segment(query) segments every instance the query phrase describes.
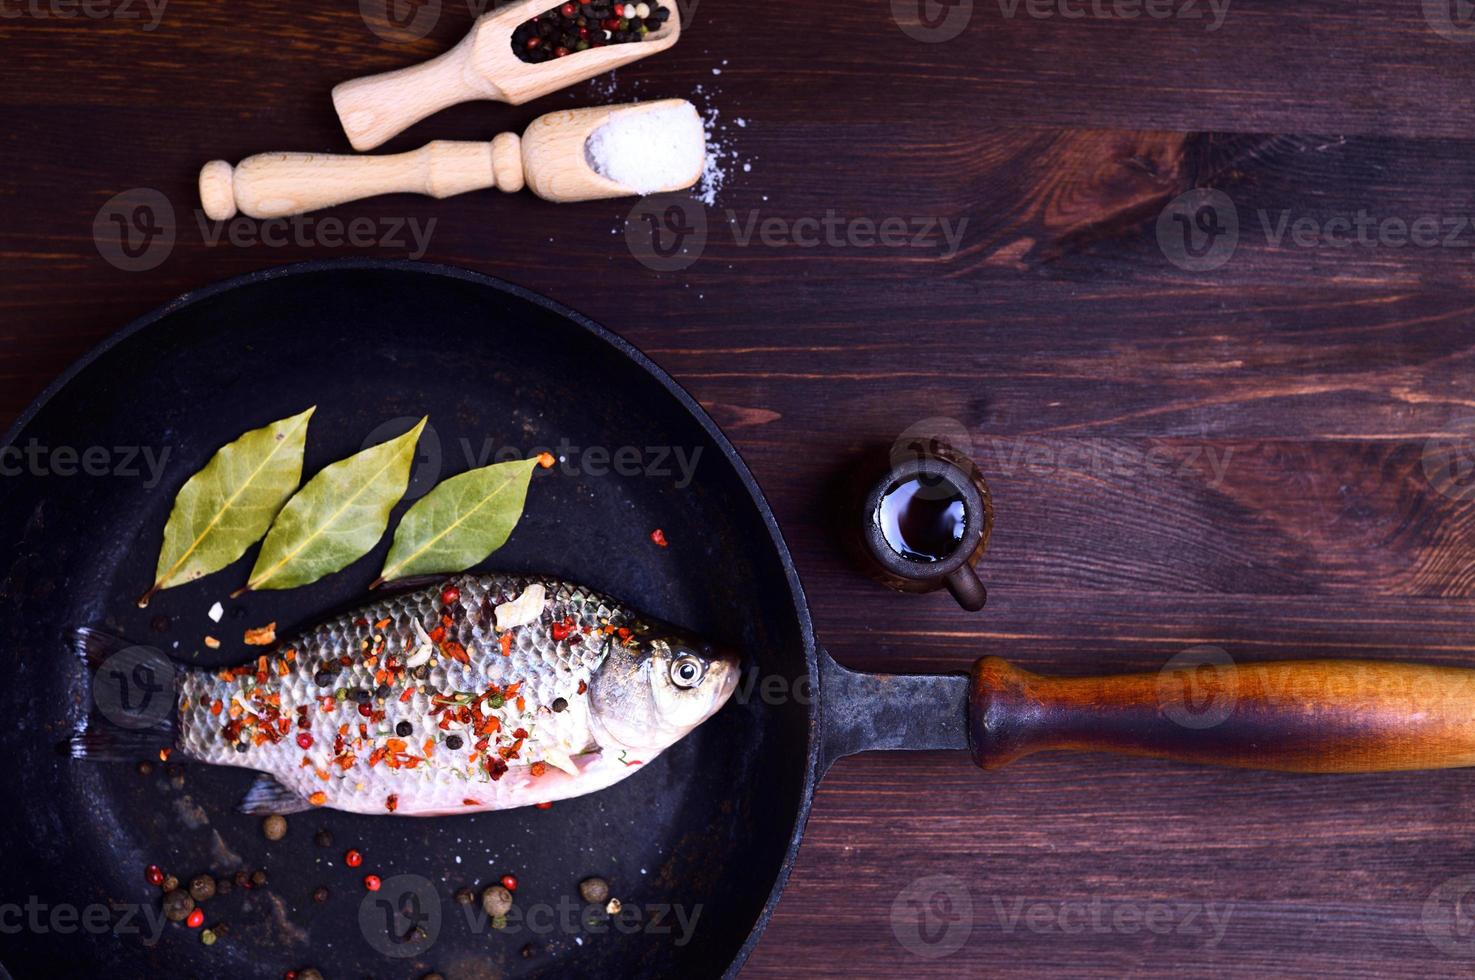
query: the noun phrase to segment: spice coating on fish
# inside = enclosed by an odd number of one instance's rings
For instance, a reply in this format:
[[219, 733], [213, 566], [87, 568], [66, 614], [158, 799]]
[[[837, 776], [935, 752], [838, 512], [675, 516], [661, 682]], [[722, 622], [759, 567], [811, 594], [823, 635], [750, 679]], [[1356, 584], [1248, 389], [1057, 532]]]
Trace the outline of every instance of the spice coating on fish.
[[279, 645], [275, 652], [233, 669], [188, 672], [179, 685], [178, 751], [201, 762], [254, 768], [272, 777], [258, 782], [242, 807], [250, 812], [287, 812], [319, 805], [357, 812], [433, 815], [503, 809], [562, 799], [602, 789], [626, 777], [716, 712], [736, 688], [738, 659], [672, 627], [640, 616], [608, 597], [565, 582], [533, 576], [460, 576], [436, 586], [392, 597], [329, 621]]

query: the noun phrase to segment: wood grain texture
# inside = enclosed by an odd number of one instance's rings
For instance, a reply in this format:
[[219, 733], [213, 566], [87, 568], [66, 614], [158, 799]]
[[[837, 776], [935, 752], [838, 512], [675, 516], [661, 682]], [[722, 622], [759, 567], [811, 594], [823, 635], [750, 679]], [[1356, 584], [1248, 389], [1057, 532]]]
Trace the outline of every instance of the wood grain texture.
[[[457, 105], [411, 128], [385, 148], [406, 151], [433, 139], [487, 140], [557, 108], [676, 96], [717, 111], [728, 180], [704, 216], [707, 236], [688, 268], [658, 273], [635, 258], [625, 236], [631, 201], [552, 206], [528, 196], [478, 192], [439, 202], [398, 195], [325, 212], [301, 223], [209, 222], [194, 212], [199, 166], [275, 148], [347, 152], [328, 92], [339, 81], [427, 60], [465, 36], [475, 12], [448, 2], [423, 38], [399, 42], [374, 33], [352, 3], [310, 6], [170, 0], [156, 29], [121, 19], [0, 17], [0, 419], [13, 419], [66, 365], [120, 325], [191, 288], [266, 266], [337, 255], [416, 256], [503, 276], [583, 311], [639, 345], [704, 403], [742, 452], [775, 508], [810, 598], [821, 642], [847, 667], [960, 673], [986, 653], [1052, 676], [1154, 670], [1187, 647], [1218, 646], [1238, 663], [1337, 656], [1475, 665], [1475, 498], [1431, 480], [1426, 462], [1469, 451], [1475, 418], [1472, 228], [1439, 245], [1335, 243], [1335, 220], [1434, 218], [1443, 233], [1475, 212], [1475, 46], [1439, 35], [1416, 0], [1368, 4], [1235, 0], [1218, 31], [1187, 19], [1039, 17], [976, 1], [963, 33], [941, 44], [912, 40], [887, 4], [808, 3], [739, 10], [718, 0], [683, 7], [683, 40], [669, 52], [523, 106]], [[1219, 771], [1160, 761], [1050, 753], [981, 774], [962, 752], [846, 758], [823, 781], [790, 887], [745, 976], [1465, 976], [1473, 961], [1452, 916], [1463, 876], [1475, 872], [1475, 782], [1468, 771], [1334, 776]], [[930, 418], [963, 429], [992, 489], [997, 521], [983, 567], [991, 602], [967, 615], [946, 598], [879, 591], [846, 562], [830, 503], [853, 463]], [[1240, 225], [1233, 256], [1213, 270], [1175, 266], [1156, 231], [1165, 207], [1193, 187], [1227, 195]], [[108, 200], [135, 189], [155, 190], [173, 213], [173, 243], [153, 269], [119, 267], [116, 228]], [[934, 909], [929, 939], [962, 940], [958, 952], [906, 941], [912, 899]], [[874, 227], [890, 217], [908, 224], [904, 244], [876, 245]], [[833, 217], [835, 238], [794, 233]], [[353, 218], [366, 219], [368, 235], [345, 241]], [[914, 885], [937, 875], [952, 893]]]

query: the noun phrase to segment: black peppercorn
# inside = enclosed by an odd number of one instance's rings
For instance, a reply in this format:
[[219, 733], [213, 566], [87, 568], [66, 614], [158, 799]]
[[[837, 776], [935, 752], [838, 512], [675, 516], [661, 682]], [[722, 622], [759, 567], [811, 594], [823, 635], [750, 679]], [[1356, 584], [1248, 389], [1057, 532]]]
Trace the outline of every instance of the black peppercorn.
[[373, 696], [371, 692], [366, 689], [359, 689], [354, 692], [354, 699], [361, 704], [366, 704], [370, 702]]
[[452, 734], [445, 739], [445, 746], [450, 750], [459, 750], [463, 744], [462, 738], [458, 735]]
[[253, 887], [264, 887], [267, 883], [267, 875], [264, 869], [259, 869], [251, 873], [250, 880]]
[[392, 692], [388, 684], [380, 684], [374, 692], [376, 697], [382, 700], [388, 698]]
[[217, 892], [215, 880], [209, 875], [201, 874], [190, 880], [189, 887], [189, 893], [196, 902], [202, 902], [213, 898]]
[[314, 901], [320, 904], [326, 902], [329, 897], [329, 890], [324, 886], [319, 886], [314, 890], [313, 897]]
[[474, 903], [476, 899], [474, 891], [470, 888], [463, 887], [455, 892], [454, 898], [457, 903], [463, 905], [470, 905]]
[[163, 910], [167, 919], [174, 922], [184, 921], [195, 908], [195, 900], [187, 893], [176, 888], [165, 895], [163, 901]]
[[554, 712], [561, 712], [567, 709], [568, 705], [567, 700], [561, 697], [558, 697], [553, 700], [551, 707]]
[[216, 880], [216, 895], [222, 896], [230, 894], [233, 887], [232, 881], [228, 878], [221, 878]]

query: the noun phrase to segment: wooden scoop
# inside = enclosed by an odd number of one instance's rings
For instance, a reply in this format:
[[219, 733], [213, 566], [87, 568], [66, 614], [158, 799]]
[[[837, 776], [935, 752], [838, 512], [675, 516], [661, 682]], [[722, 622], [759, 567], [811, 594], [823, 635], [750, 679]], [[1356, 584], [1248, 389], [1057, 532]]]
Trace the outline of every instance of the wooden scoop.
[[361, 151], [377, 147], [414, 123], [442, 109], [465, 101], [489, 100], [520, 104], [669, 48], [679, 39], [681, 29], [679, 8], [673, 0], [665, 1], [672, 14], [659, 30], [649, 33], [642, 41], [600, 46], [537, 64], [522, 61], [512, 50], [511, 34], [520, 24], [558, 4], [555, 0], [523, 0], [481, 16], [464, 39], [445, 54], [420, 65], [341, 83], [332, 90], [333, 102], [340, 121], [354, 148]]
[[[212, 220], [228, 220], [239, 212], [255, 218], [276, 218], [307, 212], [377, 195], [400, 192], [419, 193], [439, 198], [491, 187], [515, 193], [525, 186], [544, 199], [556, 202], [585, 201], [635, 195], [640, 192], [599, 174], [588, 164], [585, 142], [598, 127], [617, 116], [688, 105], [685, 100], [673, 99], [653, 102], [557, 111], [535, 119], [521, 136], [503, 132], [489, 142], [436, 141], [410, 152], [379, 157], [285, 152], [257, 154], [232, 167], [226, 160], [214, 160], [203, 166], [198, 181], [204, 213]], [[649, 193], [681, 190], [697, 182], [703, 166], [699, 158], [693, 171]]]

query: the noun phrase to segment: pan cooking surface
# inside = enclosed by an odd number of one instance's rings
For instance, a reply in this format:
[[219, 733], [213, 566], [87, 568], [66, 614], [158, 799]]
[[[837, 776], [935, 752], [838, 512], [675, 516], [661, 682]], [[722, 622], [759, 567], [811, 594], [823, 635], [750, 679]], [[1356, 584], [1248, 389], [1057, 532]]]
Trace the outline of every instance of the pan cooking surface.
[[[470, 274], [404, 264], [334, 263], [262, 274], [195, 295], [135, 325], [66, 377], [12, 432], [11, 445], [39, 447], [23, 475], [0, 478], [0, 709], [10, 731], [0, 901], [22, 907], [23, 928], [0, 931], [0, 960], [15, 976], [70, 975], [276, 976], [309, 965], [330, 977], [525, 976], [716, 975], [729, 968], [770, 899], [804, 809], [809, 709], [799, 701], [745, 696], [619, 786], [549, 808], [428, 819], [368, 817], [325, 810], [290, 816], [286, 840], [265, 842], [257, 819], [234, 812], [254, 774], [184, 763], [181, 783], [160, 763], [145, 777], [131, 764], [75, 763], [55, 751], [90, 708], [87, 678], [65, 642], [71, 628], [97, 624], [190, 664], [213, 666], [244, 661], [243, 630], [276, 620], [281, 636], [359, 600], [381, 565], [389, 540], [346, 571], [304, 589], [228, 600], [254, 557], [137, 609], [132, 601], [148, 586], [174, 492], [217, 448], [246, 430], [316, 405], [304, 475], [430, 415], [435, 438], [422, 442], [411, 495], [495, 455], [550, 449], [567, 457], [565, 467], [535, 477], [522, 523], [488, 567], [569, 577], [745, 651], [745, 673], [799, 678], [812, 654], [803, 601], [767, 509], [716, 429], [661, 373], [601, 329], [510, 287]], [[228, 932], [210, 948], [182, 924], [165, 924], [151, 945], [160, 892], [144, 880], [149, 863], [182, 877], [233, 869], [266, 869], [268, 886], [206, 901], [206, 923], [227, 922]], [[366, 872], [434, 893], [421, 910], [434, 942], [391, 943], [381, 905], [360, 922]], [[501, 933], [451, 899], [458, 887], [479, 888], [514, 873], [521, 924]], [[605, 876], [629, 911], [618, 924], [583, 924], [576, 884], [589, 875]], [[93, 473], [66, 474], [66, 448], [91, 455]], [[347, 847], [365, 854], [362, 868], [343, 867]], [[227, 612], [218, 626], [206, 614], [219, 599]], [[312, 837], [326, 827], [335, 844], [321, 849]], [[648, 537], [658, 527], [671, 544], [663, 550]], [[325, 905], [311, 899], [320, 884], [332, 893]], [[222, 639], [220, 651], [202, 645], [207, 632]]]

